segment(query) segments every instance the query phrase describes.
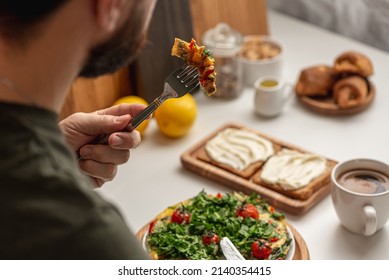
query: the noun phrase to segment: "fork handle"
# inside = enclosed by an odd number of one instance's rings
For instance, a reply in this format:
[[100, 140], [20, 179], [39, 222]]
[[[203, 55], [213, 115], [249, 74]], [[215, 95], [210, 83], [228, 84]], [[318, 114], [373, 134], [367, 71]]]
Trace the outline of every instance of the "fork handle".
[[[159, 97], [160, 98], [157, 98], [145, 108], [130, 120], [129, 124], [127, 126], [123, 131], [127, 131], [130, 132], [134, 130], [136, 128], [148, 117], [163, 103], [163, 99]], [[93, 144], [106, 144], [108, 143], [108, 139], [110, 135], [102, 135], [93, 141]]]
[[148, 117], [160, 106], [163, 102], [162, 98], [157, 98], [144, 109], [132, 118], [130, 122], [126, 128], [127, 131], [132, 131], [137, 127]]

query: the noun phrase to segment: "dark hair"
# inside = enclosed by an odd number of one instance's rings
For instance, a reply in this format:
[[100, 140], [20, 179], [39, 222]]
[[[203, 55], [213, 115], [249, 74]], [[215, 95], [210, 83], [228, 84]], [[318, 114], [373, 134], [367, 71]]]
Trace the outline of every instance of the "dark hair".
[[29, 35], [34, 33], [36, 26], [61, 6], [70, 0], [0, 0], [0, 35], [10, 40], [17, 41], [25, 41]]

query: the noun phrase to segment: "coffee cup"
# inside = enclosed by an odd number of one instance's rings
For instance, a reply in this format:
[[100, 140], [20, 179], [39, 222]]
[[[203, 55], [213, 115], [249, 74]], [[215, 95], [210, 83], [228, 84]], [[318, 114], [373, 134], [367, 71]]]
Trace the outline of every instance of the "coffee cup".
[[337, 215], [341, 223], [345, 228], [354, 233], [366, 236], [371, 236], [383, 227], [389, 219], [389, 165], [379, 161], [371, 159], [351, 159], [337, 164], [332, 171], [331, 176], [331, 182], [332, 186], [331, 195], [334, 207]]
[[255, 81], [254, 86], [255, 90], [254, 103], [254, 109], [257, 114], [266, 117], [272, 117], [276, 116], [280, 114], [286, 102], [292, 95], [292, 90], [293, 88], [292, 84], [285, 82], [281, 78], [273, 76], [264, 76], [266, 77], [261, 77]]

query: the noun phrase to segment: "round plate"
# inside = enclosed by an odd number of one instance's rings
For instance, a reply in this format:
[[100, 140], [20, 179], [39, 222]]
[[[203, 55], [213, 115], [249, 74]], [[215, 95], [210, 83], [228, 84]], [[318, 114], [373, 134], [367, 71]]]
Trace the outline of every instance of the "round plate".
[[[294, 227], [287, 223], [287, 229], [289, 234], [292, 238], [290, 249], [286, 257], [286, 260], [309, 260], [310, 258], [309, 252], [308, 250], [305, 242], [301, 236], [296, 230]], [[147, 224], [141, 229], [140, 229], [136, 235], [139, 240], [140, 240], [143, 247], [146, 252], [149, 253], [148, 247], [146, 241], [147, 236], [148, 234], [149, 224]]]
[[332, 115], [349, 115], [358, 113], [366, 109], [372, 102], [374, 98], [375, 94], [375, 88], [372, 82], [368, 81], [368, 87], [369, 91], [367, 97], [363, 103], [356, 107], [344, 109], [341, 108], [337, 105], [332, 97], [321, 97], [301, 96], [297, 96], [298, 100], [305, 106], [313, 111], [325, 114]]
[[288, 233], [292, 240], [290, 244], [290, 247], [285, 259], [286, 260], [292, 260], [294, 256], [295, 252], [295, 246], [296, 248], [295, 240], [294, 236], [289, 226], [287, 226], [287, 229]]

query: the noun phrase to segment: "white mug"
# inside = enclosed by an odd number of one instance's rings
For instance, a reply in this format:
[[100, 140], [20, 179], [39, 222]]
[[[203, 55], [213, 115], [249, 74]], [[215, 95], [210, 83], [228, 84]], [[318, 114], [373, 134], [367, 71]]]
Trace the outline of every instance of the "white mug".
[[272, 117], [276, 116], [280, 114], [286, 102], [292, 95], [292, 84], [285, 82], [279, 77], [266, 76], [260, 78], [255, 81], [254, 86], [255, 88], [254, 105], [255, 112], [260, 115], [266, 117]]
[[355, 159], [343, 162], [337, 164], [332, 171], [331, 176], [331, 181], [332, 187], [331, 196], [336, 213], [342, 224], [345, 228], [354, 233], [366, 236], [371, 236], [383, 227], [389, 219], [389, 166], [382, 162], [370, 159]]

